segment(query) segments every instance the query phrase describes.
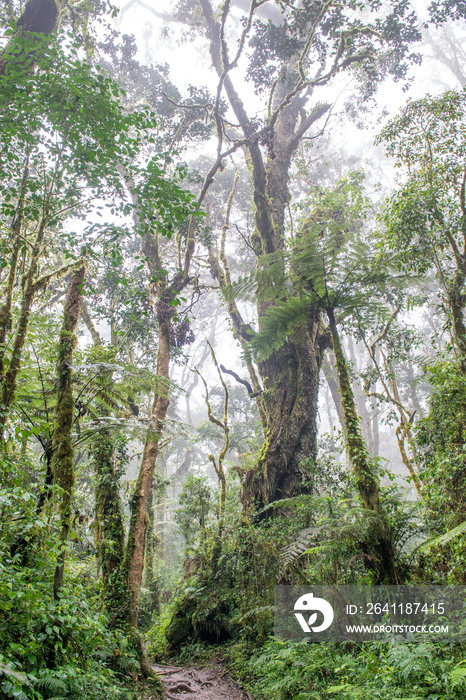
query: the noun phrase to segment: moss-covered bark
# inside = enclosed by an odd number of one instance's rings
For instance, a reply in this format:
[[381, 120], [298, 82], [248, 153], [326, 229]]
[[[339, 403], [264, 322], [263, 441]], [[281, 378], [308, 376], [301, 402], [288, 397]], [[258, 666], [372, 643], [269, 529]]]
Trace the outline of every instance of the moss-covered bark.
[[61, 489], [59, 504], [60, 526], [59, 534], [62, 547], [56, 567], [54, 579], [54, 594], [57, 598], [63, 579], [66, 546], [71, 525], [71, 502], [74, 483], [74, 452], [71, 440], [71, 433], [73, 421], [74, 403], [72, 381], [72, 366], [73, 352], [77, 341], [75, 332], [79, 317], [80, 301], [84, 279], [85, 270], [84, 266], [73, 272], [65, 301], [63, 321], [59, 340], [57, 370], [57, 397], [56, 424], [52, 438], [53, 455], [51, 466], [54, 482]]
[[146, 540], [146, 547], [144, 571], [144, 583], [145, 587], [149, 592], [149, 599], [146, 611], [148, 615], [159, 615], [161, 611], [161, 606], [159, 584], [155, 571], [156, 561], [160, 544], [160, 538], [155, 531], [155, 497], [159, 497], [164, 490], [164, 486], [157, 488], [157, 480], [153, 479], [152, 489], [148, 501], [147, 513], [148, 517]]
[[114, 444], [109, 430], [100, 431], [94, 440], [92, 446], [93, 463], [96, 477], [95, 498], [95, 537], [98, 550], [99, 562], [103, 586], [102, 599], [113, 623], [118, 624], [120, 611], [124, 609], [128, 599], [128, 592], [121, 569], [124, 551], [125, 535], [119, 487], [119, 476], [115, 456]]
[[327, 312], [331, 331], [338, 375], [348, 455], [353, 471], [356, 486], [364, 508], [380, 513], [380, 492], [378, 480], [375, 474], [360, 428], [360, 419], [357, 412], [347, 363], [343, 351], [333, 311], [331, 308]]
[[453, 339], [458, 350], [460, 362], [460, 366], [462, 373], [466, 375], [466, 327], [464, 319], [464, 312], [466, 297], [464, 291], [464, 285], [466, 276], [462, 270], [458, 270], [454, 279], [448, 290], [448, 300], [450, 305], [452, 330]]
[[[30, 254], [29, 268], [23, 277], [22, 284], [23, 288], [20, 312], [13, 343], [11, 359], [8, 369], [4, 374], [1, 387], [0, 416], [0, 443], [2, 439], [11, 407], [15, 396], [17, 377], [21, 364], [22, 351], [26, 340], [32, 304], [38, 288], [36, 279], [43, 242], [47, 226], [47, 220], [44, 216], [39, 225], [37, 235]], [[10, 311], [6, 308], [4, 319], [8, 325]]]
[[376, 570], [376, 583], [394, 584], [399, 583], [395, 560], [393, 543], [381, 507], [379, 482], [360, 429], [360, 419], [357, 412], [347, 363], [344, 354], [333, 310], [329, 308], [327, 312], [332, 337], [338, 375], [348, 455], [352, 469], [355, 484], [363, 506], [379, 516], [374, 525], [370, 545], [376, 560], [366, 559], [370, 564], [370, 568]]

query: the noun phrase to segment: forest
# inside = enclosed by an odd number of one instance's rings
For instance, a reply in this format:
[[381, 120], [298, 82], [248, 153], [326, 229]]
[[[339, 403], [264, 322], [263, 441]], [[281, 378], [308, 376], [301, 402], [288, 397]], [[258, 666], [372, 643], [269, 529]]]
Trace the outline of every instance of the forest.
[[276, 588], [325, 586], [397, 591], [435, 587], [461, 595], [465, 620], [466, 549], [466, 2], [460, 0], [225, 0], [123, 0], [1, 0], [0, 13], [0, 698], [7, 700], [157, 700], [459, 700], [466, 697], [466, 626], [455, 636], [394, 633], [368, 640], [289, 638], [276, 633]]

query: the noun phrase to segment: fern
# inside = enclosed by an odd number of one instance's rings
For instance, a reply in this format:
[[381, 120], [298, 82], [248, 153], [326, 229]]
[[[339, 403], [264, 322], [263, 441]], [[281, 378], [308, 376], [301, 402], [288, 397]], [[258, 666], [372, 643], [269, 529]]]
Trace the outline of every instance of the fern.
[[452, 687], [454, 688], [460, 685], [466, 685], [466, 667], [462, 665], [465, 664], [466, 660], [464, 660], [455, 666], [455, 668], [449, 673], [449, 679]]
[[245, 621], [253, 618], [263, 613], [273, 613], [275, 609], [273, 605], [268, 605], [266, 606], [259, 606], [249, 610], [238, 618], [234, 618], [234, 622], [240, 624]]
[[314, 527], [301, 530], [298, 535], [295, 541], [284, 547], [280, 551], [280, 558], [284, 564], [289, 564], [294, 562], [303, 554], [307, 551], [309, 546], [315, 538], [321, 531], [322, 527]]
[[68, 685], [64, 681], [59, 679], [52, 675], [47, 675], [37, 679], [34, 683], [34, 687], [43, 690], [50, 692], [55, 694], [61, 691], [64, 693], [69, 690]]
[[433, 547], [439, 547], [443, 546], [447, 544], [454, 539], [459, 536], [466, 532], [466, 521], [465, 521], [446, 533], [442, 535], [431, 538], [424, 542], [414, 550], [419, 553], [429, 551]]
[[389, 650], [387, 656], [389, 663], [400, 675], [403, 680], [407, 681], [410, 677], [420, 675], [427, 664], [431, 662], [434, 649], [432, 645], [424, 643], [420, 643], [415, 645], [404, 644], [396, 646]]

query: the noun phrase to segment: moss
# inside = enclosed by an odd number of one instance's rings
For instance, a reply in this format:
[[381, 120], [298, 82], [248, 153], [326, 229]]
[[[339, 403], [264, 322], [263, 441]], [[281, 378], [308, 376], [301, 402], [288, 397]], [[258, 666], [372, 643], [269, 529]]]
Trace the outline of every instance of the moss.
[[95, 439], [92, 447], [96, 477], [96, 542], [98, 550], [103, 583], [102, 600], [111, 617], [113, 624], [118, 624], [118, 611], [122, 609], [128, 598], [128, 592], [121, 569], [124, 550], [124, 541], [125, 537], [119, 488], [119, 475], [117, 469], [114, 444], [109, 431], [107, 430], [99, 434]]
[[65, 544], [68, 539], [71, 523], [71, 505], [72, 491], [74, 484], [74, 452], [71, 440], [71, 431], [73, 422], [74, 404], [72, 381], [72, 365], [73, 351], [77, 341], [74, 331], [77, 325], [79, 314], [79, 301], [81, 294], [85, 271], [83, 267], [73, 273], [65, 302], [62, 328], [60, 334], [57, 367], [57, 396], [56, 425], [52, 438], [53, 455], [51, 465], [54, 483], [61, 488], [61, 494], [59, 506], [60, 522], [60, 539], [62, 543], [62, 548], [58, 559], [54, 582], [54, 593], [57, 598], [63, 577], [65, 556]]

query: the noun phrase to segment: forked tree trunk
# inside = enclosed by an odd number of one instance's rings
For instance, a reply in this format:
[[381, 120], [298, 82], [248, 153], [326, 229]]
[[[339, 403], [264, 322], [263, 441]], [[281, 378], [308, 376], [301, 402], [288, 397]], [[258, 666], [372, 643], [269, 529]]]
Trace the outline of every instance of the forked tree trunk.
[[[246, 475], [243, 493], [243, 503], [261, 507], [280, 499], [297, 495], [307, 490], [306, 462], [315, 462], [317, 451], [317, 429], [316, 424], [319, 375], [323, 345], [319, 336], [319, 320], [316, 316], [279, 350], [273, 352], [268, 360], [257, 365], [264, 391], [257, 402], [265, 435], [265, 441], [255, 468]], [[302, 138], [310, 127], [329, 110], [330, 105], [319, 105], [303, 118], [299, 97], [291, 96], [298, 81], [297, 55], [284, 65], [279, 79], [274, 84], [271, 111], [278, 109], [268, 132], [268, 158], [264, 157], [254, 120], [250, 119], [226, 69], [229, 64], [228, 53], [220, 21], [209, 0], [199, 0], [209, 33], [212, 62], [245, 137], [249, 165], [252, 173], [255, 214], [255, 229], [251, 237], [251, 245], [258, 258], [275, 253], [285, 248], [285, 215], [290, 196], [288, 188], [292, 158]], [[236, 304], [232, 302], [227, 305], [237, 337], [247, 344], [253, 331], [243, 320]], [[270, 302], [258, 302], [259, 323], [266, 313]]]

